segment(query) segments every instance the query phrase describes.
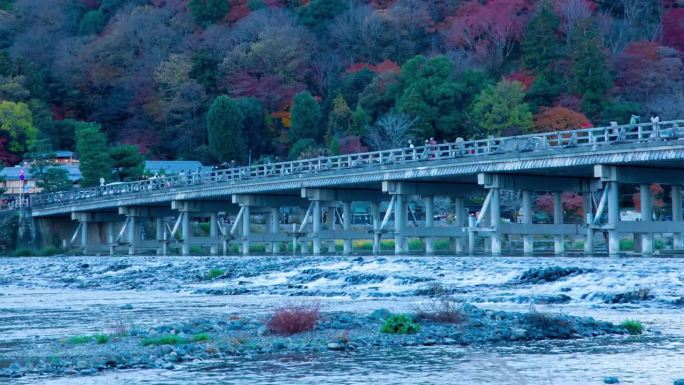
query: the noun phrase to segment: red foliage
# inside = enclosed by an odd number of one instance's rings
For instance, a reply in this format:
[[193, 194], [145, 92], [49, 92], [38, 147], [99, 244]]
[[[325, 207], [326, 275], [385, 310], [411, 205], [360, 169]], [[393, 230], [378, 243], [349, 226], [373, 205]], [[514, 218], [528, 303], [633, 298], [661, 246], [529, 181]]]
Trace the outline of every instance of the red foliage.
[[310, 305], [301, 305], [285, 306], [278, 309], [273, 313], [267, 325], [270, 331], [276, 334], [291, 335], [302, 332], [312, 330], [319, 318], [319, 305], [315, 303]]
[[520, 70], [506, 76], [505, 75], [505, 79], [511, 82], [517, 81], [521, 83], [526, 91], [531, 87], [531, 86], [535, 79], [535, 77], [526, 71]]
[[534, 118], [536, 132], [548, 132], [563, 131], [581, 128], [582, 127], [591, 127], [591, 121], [583, 114], [564, 107], [556, 106], [558, 107], [542, 108], [540, 112]]
[[[579, 217], [583, 217], [583, 198], [581, 195], [574, 193], [567, 192], [561, 194], [561, 200], [563, 208], [563, 212], [568, 215]], [[537, 209], [550, 215], [553, 215], [553, 194], [544, 194], [537, 197], [535, 204]]]
[[248, 15], [250, 11], [247, 0], [229, 0], [230, 6], [231, 4], [230, 10], [227, 16], [226, 15], [226, 20], [232, 23], [237, 21]]
[[684, 51], [684, 8], [674, 8], [667, 11], [663, 15], [663, 42], [667, 45], [679, 49], [680, 51]]
[[365, 63], [354, 63], [349, 66], [346, 71], [348, 73], [355, 73], [364, 69], [367, 69], [377, 74], [386, 73], [400, 73], [401, 69], [396, 63], [390, 60], [386, 60], [376, 65]]
[[521, 37], [527, 18], [533, 7], [529, 0], [495, 0], [483, 1], [471, 0], [460, 6], [454, 15], [446, 18], [440, 29], [447, 45], [456, 48], [464, 48], [473, 51], [483, 60], [492, 55], [496, 61], [501, 61], [512, 53], [515, 42]]
[[296, 94], [306, 89], [306, 86], [297, 82], [287, 84], [277, 76], [273, 75], [269, 75], [258, 77], [245, 73], [243, 74], [237, 74], [221, 81], [221, 87], [229, 93], [231, 97], [252, 96], [258, 98], [266, 107], [270, 111], [284, 110], [288, 105]]
[[352, 136], [346, 136], [339, 139], [339, 146], [340, 154], [351, 154], [364, 152], [368, 152], [368, 147], [364, 146], [361, 142], [360, 137], [351, 135]]
[[[653, 184], [650, 186], [651, 196], [651, 202], [653, 207], [657, 209], [665, 207], [664, 197], [663, 195], [664, 191], [663, 187], [659, 184]], [[635, 192], [632, 196], [632, 201], [636, 211], [641, 212], [641, 199], [640, 192]]]
[[13, 166], [19, 162], [19, 157], [16, 155], [8, 151], [5, 147], [7, 140], [5, 137], [0, 136], [0, 164], [7, 166]]

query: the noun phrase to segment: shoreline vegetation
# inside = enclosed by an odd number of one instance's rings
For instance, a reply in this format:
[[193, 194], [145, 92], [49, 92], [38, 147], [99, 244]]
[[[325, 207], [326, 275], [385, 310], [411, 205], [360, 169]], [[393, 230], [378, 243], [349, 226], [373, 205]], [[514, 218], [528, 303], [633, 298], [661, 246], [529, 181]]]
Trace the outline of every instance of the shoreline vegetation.
[[277, 309], [264, 319], [247, 315], [234, 314], [223, 317], [195, 319], [181, 324], [171, 324], [144, 329], [120, 323], [109, 331], [94, 335], [80, 335], [49, 341], [46, 349], [0, 371], [0, 377], [13, 378], [28, 376], [78, 376], [91, 375], [117, 369], [173, 369], [182, 365], [210, 360], [226, 360], [232, 357], [252, 359], [258, 356], [283, 355], [294, 353], [325, 354], [329, 352], [348, 352], [379, 347], [400, 349], [421, 346], [454, 345], [462, 347], [488, 345], [524, 343], [529, 341], [611, 338], [622, 338], [629, 342], [636, 342], [642, 332], [649, 332], [639, 321], [627, 320], [618, 325], [585, 317], [539, 312], [532, 307], [527, 313], [486, 310], [466, 303], [459, 303], [447, 297], [441, 297], [424, 304], [411, 314], [394, 314], [385, 309], [378, 309], [369, 314], [342, 312], [321, 312], [318, 303], [290, 304]]

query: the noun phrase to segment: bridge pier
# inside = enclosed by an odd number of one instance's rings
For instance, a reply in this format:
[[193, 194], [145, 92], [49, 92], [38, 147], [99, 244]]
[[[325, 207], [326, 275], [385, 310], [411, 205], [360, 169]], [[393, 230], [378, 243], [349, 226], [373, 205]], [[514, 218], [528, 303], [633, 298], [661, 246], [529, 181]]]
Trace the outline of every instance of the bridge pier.
[[[673, 184], [671, 187], [672, 211], [672, 220], [674, 223], [678, 222], [682, 222], [682, 186], [679, 184]], [[683, 240], [681, 232], [673, 232], [673, 250], [682, 250], [684, 246]]]
[[[645, 231], [648, 231], [648, 222], [652, 222], [652, 205], [650, 184], [641, 184], [639, 190], [640, 188], [641, 219], [646, 228]], [[653, 255], [653, 233], [645, 232], [641, 234], [641, 252], [645, 255]]]
[[467, 215], [465, 212], [464, 198], [462, 197], [458, 196], [453, 198], [453, 203], [455, 212], [454, 219], [454, 224], [456, 229], [459, 233], [459, 236], [453, 237], [451, 239], [451, 243], [453, 243], [453, 251], [457, 254], [462, 254], [465, 252], [464, 243], [463, 233], [463, 229], [467, 227]]
[[[425, 208], [425, 227], [429, 228], [434, 226], [434, 196], [424, 196], [423, 201]], [[429, 236], [425, 238], [425, 251], [426, 255], [434, 255], [435, 253], [434, 238]]]
[[[522, 223], [525, 225], [531, 225], [533, 222], [532, 197], [532, 191], [528, 189], [522, 191]], [[523, 253], [526, 255], [532, 255], [534, 252], [534, 234], [524, 234], [523, 237]]]
[[[563, 209], [562, 205], [561, 192], [557, 191], [552, 192], [553, 202], [553, 211], [554, 225], [562, 225], [564, 221], [563, 216]], [[564, 235], [554, 235], [554, 254], [559, 255], [563, 254], [565, 250], [564, 243]]]

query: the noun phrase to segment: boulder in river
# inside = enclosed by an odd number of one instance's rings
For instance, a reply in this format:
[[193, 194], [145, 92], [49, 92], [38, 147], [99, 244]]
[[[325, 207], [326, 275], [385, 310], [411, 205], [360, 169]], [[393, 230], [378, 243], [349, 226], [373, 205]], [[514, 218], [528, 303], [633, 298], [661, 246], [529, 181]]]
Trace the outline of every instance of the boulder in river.
[[562, 278], [589, 272], [592, 270], [575, 267], [569, 267], [551, 266], [553, 267], [530, 269], [524, 272], [518, 279], [519, 282], [524, 283], [532, 283], [536, 284], [556, 281]]
[[655, 298], [650, 293], [650, 289], [643, 288], [637, 290], [616, 294], [609, 297], [606, 301], [608, 303], [615, 304], [626, 303], [630, 303], [648, 300]]
[[603, 381], [605, 385], [606, 384], [616, 384], [620, 383], [620, 381], [618, 377], [610, 376], [608, 377], [604, 377]]

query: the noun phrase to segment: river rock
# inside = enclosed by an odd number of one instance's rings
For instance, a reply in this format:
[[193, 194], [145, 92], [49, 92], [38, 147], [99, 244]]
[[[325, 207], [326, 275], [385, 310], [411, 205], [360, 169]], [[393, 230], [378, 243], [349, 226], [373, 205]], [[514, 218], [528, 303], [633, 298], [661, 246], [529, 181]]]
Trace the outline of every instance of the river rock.
[[615, 304], [628, 303], [649, 300], [654, 298], [654, 296], [650, 294], [650, 289], [645, 288], [627, 292], [621, 293], [613, 295], [606, 300], [607, 303]]
[[603, 381], [605, 385], [606, 384], [616, 384], [620, 383], [620, 381], [618, 377], [610, 376], [608, 377], [604, 377]]
[[333, 343], [328, 343], [327, 346], [328, 350], [339, 351], [344, 350], [344, 346], [338, 343], [331, 342]]
[[680, 379], [676, 379], [673, 384], [674, 385], [684, 385], [684, 378]]
[[565, 267], [553, 266], [553, 267], [530, 269], [524, 272], [518, 279], [519, 282], [524, 283], [539, 283], [552, 282], [568, 276], [589, 272], [591, 270], [575, 267]]

